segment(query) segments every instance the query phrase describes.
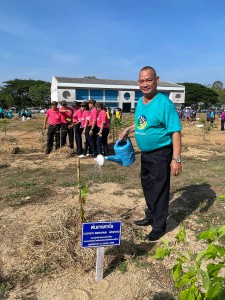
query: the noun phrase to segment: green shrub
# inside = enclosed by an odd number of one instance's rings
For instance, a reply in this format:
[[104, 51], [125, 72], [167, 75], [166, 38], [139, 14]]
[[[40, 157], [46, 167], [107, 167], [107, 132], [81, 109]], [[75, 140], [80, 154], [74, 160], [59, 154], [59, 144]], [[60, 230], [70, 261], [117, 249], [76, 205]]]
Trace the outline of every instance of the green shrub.
[[[205, 249], [197, 253], [189, 249], [189, 243], [186, 237], [186, 231], [182, 226], [176, 237], [174, 248], [170, 247], [169, 243], [162, 238], [162, 245], [157, 248], [154, 257], [157, 259], [163, 259], [167, 256], [175, 255], [177, 263], [172, 268], [171, 272], [176, 287], [180, 289], [179, 298], [181, 300], [201, 300], [205, 299], [212, 300], [220, 300], [225, 299], [225, 279], [221, 271], [225, 271], [225, 247], [220, 244], [220, 239], [225, 236], [225, 224], [219, 228], [212, 227], [199, 235], [198, 240], [205, 240]], [[180, 252], [178, 248], [179, 243], [184, 245], [185, 253]]]

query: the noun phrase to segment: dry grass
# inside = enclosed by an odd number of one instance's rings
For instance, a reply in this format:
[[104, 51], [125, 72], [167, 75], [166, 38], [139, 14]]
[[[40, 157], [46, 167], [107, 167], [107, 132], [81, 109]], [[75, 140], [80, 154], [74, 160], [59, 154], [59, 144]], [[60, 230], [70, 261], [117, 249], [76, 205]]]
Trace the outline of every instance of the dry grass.
[[[26, 273], [35, 277], [34, 275], [40, 275], [55, 271], [59, 272], [60, 269], [65, 269], [71, 267], [82, 273], [83, 272], [87, 272], [95, 267], [95, 249], [87, 248], [81, 250], [81, 228], [82, 226], [78, 210], [74, 207], [62, 211], [58, 211], [44, 220], [40, 224], [31, 223], [22, 240], [19, 249], [19, 256], [21, 260], [20, 267], [21, 275], [26, 269]], [[135, 236], [129, 227], [125, 227], [123, 232], [124, 240], [129, 240], [129, 243], [122, 243], [120, 249], [112, 247], [106, 250], [105, 268], [107, 269], [112, 267], [125, 259], [132, 258], [136, 253], [134, 244]], [[109, 219], [110, 217], [104, 214], [100, 214], [96, 217], [99, 219]]]
[[[36, 281], [41, 280], [46, 281], [52, 276], [67, 272], [72, 269], [83, 278], [95, 270], [95, 249], [84, 249], [80, 248], [81, 232], [81, 224], [79, 210], [76, 170], [76, 157], [74, 152], [67, 147], [54, 151], [48, 156], [44, 155], [47, 134], [42, 131], [43, 118], [38, 117], [25, 123], [18, 120], [11, 120], [6, 136], [2, 131], [0, 153], [1, 162], [0, 166], [1, 184], [0, 207], [0, 232], [2, 239], [0, 247], [2, 260], [0, 264], [0, 280], [2, 297], [12, 297], [13, 293], [8, 293], [13, 286], [16, 294], [15, 299], [23, 299], [18, 297], [17, 291], [23, 291], [31, 287], [36, 291]], [[144, 289], [143, 286], [129, 288], [127, 299], [141, 299], [140, 295], [149, 295], [150, 299], [175, 299], [170, 294], [177, 295], [168, 276], [168, 266], [154, 262], [149, 255], [154, 252], [155, 245], [150, 245], [143, 240], [146, 230], [133, 227], [133, 220], [143, 215], [144, 202], [139, 178], [140, 166], [140, 153], [134, 141], [136, 160], [132, 168], [125, 168], [109, 161], [100, 171], [91, 159], [81, 160], [81, 179], [89, 188], [85, 208], [86, 215], [88, 221], [104, 220], [123, 220], [122, 242], [120, 247], [107, 247], [105, 255], [105, 275], [113, 276], [120, 264], [125, 262], [128, 267], [127, 275], [131, 269], [138, 274], [137, 282], [150, 282], [154, 287]], [[225, 142], [225, 134], [221, 133], [219, 128], [214, 128], [207, 134], [193, 124], [187, 124], [183, 122], [183, 171], [182, 175], [171, 180], [171, 200], [167, 239], [174, 239], [180, 223], [184, 223], [193, 240], [193, 245], [197, 249], [195, 237], [198, 233], [211, 225], [219, 226], [225, 223], [224, 210], [224, 201], [217, 197], [225, 194], [224, 183], [225, 179], [224, 170], [225, 154], [223, 150]], [[160, 292], [160, 285], [163, 281], [168, 283], [163, 287], [165, 293]], [[114, 278], [115, 294], [118, 284]], [[33, 299], [38, 299], [37, 293], [32, 294]], [[111, 153], [113, 145], [110, 139]], [[158, 291], [158, 298], [153, 298]], [[157, 284], [153, 284], [151, 280], [155, 280]]]

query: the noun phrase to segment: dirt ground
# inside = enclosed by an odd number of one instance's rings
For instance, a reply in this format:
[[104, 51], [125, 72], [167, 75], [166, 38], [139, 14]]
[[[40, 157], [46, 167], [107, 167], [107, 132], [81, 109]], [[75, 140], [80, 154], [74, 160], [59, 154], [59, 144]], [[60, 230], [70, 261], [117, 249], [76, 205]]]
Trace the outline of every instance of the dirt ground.
[[[137, 228], [132, 221], [142, 217], [145, 204], [139, 180], [140, 154], [134, 142], [136, 161], [134, 165], [127, 168], [108, 162], [100, 169], [92, 158], [80, 160], [81, 168], [81, 178], [88, 186], [85, 208], [85, 213], [88, 221], [109, 220], [122, 220], [122, 241], [120, 246], [106, 248], [103, 280], [96, 282], [95, 275], [96, 249], [84, 249], [80, 247], [81, 223], [78, 211], [79, 207], [77, 183], [77, 155], [71, 155], [68, 148], [45, 156], [44, 151], [46, 137], [41, 131], [43, 116], [38, 116], [31, 121], [11, 120], [6, 133], [0, 132], [0, 159], [1, 192], [0, 205], [0, 232], [1, 236], [0, 253], [0, 274], [1, 292], [0, 299], [75, 300], [124, 300], [177, 299], [178, 292], [174, 287], [169, 271], [173, 263], [173, 258], [162, 261], [153, 260], [152, 255], [160, 242], [149, 244], [143, 238], [152, 228]], [[205, 200], [213, 200], [224, 193], [224, 175], [220, 175], [220, 180], [216, 180], [204, 169], [201, 174], [199, 168], [211, 168], [210, 161], [216, 158], [214, 167], [224, 164], [225, 155], [224, 151], [225, 135], [218, 127], [206, 134], [194, 124], [183, 123], [183, 174], [178, 178], [172, 178], [171, 189], [171, 202], [166, 239], [173, 242], [179, 230], [179, 224], [184, 221], [191, 242], [197, 252], [203, 246], [197, 243], [196, 234], [207, 224], [223, 225], [217, 219], [219, 210], [224, 212], [225, 202], [211, 204], [206, 213], [199, 215]], [[190, 172], [190, 167], [194, 161], [197, 171]], [[211, 216], [208, 223], [207, 216]]]

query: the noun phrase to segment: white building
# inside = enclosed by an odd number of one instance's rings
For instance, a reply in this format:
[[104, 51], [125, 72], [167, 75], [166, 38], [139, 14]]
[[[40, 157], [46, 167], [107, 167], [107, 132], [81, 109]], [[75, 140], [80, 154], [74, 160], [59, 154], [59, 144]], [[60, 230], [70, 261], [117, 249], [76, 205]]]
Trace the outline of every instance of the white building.
[[[51, 101], [56, 101], [60, 103], [62, 100], [66, 100], [69, 106], [74, 101], [82, 102], [92, 99], [96, 100], [98, 102], [103, 102], [106, 107], [120, 107], [125, 112], [129, 112], [131, 109], [136, 107], [137, 100], [142, 96], [142, 94], [136, 81], [103, 79], [91, 78], [75, 78], [57, 77], [53, 77], [51, 87]], [[185, 87], [178, 84], [167, 82], [161, 82], [158, 86], [158, 91], [168, 96], [173, 102], [178, 109], [183, 106], [185, 99]]]

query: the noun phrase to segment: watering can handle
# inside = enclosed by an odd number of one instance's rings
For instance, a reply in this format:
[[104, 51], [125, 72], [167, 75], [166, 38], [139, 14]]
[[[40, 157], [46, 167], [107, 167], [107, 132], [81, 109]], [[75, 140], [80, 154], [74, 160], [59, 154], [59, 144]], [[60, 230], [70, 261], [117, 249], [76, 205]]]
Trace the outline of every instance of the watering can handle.
[[127, 141], [127, 140], [131, 141], [129, 136], [125, 137], [127, 138], [118, 139], [117, 142], [122, 141]]

